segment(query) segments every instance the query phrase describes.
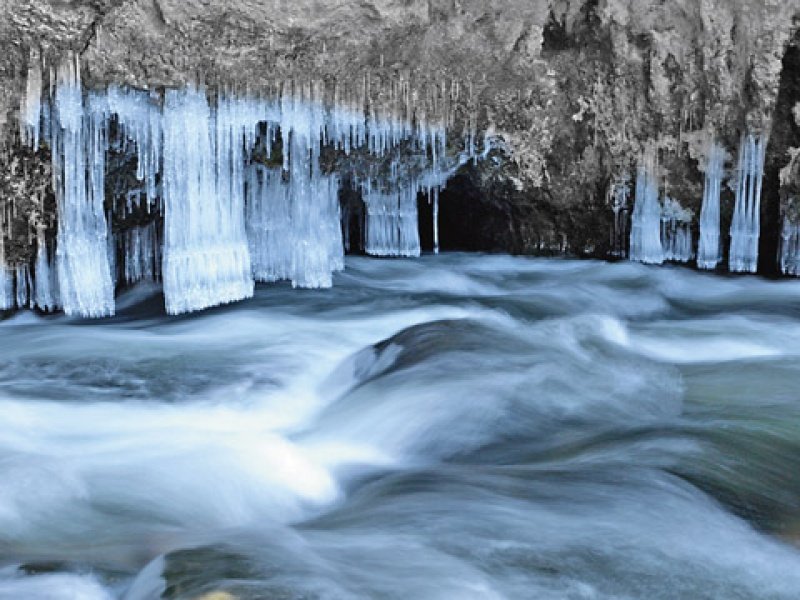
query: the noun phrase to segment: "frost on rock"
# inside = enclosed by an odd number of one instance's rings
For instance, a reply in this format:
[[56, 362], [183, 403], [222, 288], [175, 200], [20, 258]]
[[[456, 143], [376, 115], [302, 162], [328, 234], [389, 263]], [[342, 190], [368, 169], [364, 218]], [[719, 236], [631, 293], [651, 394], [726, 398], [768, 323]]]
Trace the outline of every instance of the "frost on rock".
[[630, 260], [650, 264], [662, 264], [664, 260], [664, 253], [661, 241], [661, 206], [658, 199], [659, 193], [656, 177], [656, 168], [654, 156], [650, 155], [644, 158], [637, 171], [635, 202], [632, 218], [630, 240]]
[[102, 317], [114, 314], [114, 291], [107, 254], [107, 241], [108, 233], [104, 208], [104, 177], [107, 134], [105, 121], [96, 114], [84, 109], [77, 62], [70, 61], [59, 67], [58, 82], [54, 99], [55, 121], [51, 126], [51, 143], [56, 183], [55, 187], [58, 209], [57, 262], [59, 285], [63, 309], [67, 314], [88, 317]]
[[700, 217], [700, 234], [698, 246], [697, 261], [698, 268], [712, 270], [716, 268], [721, 259], [720, 232], [720, 203], [721, 185], [724, 172], [725, 149], [718, 143], [713, 143], [709, 150], [706, 168], [704, 192]]
[[765, 136], [748, 135], [743, 138], [740, 149], [737, 172], [736, 200], [731, 229], [731, 241], [729, 259], [729, 268], [731, 272], [746, 272], [755, 273], [757, 269], [760, 228], [760, 210], [766, 143]]
[[662, 212], [662, 225], [661, 240], [664, 253], [664, 260], [685, 263], [689, 262], [693, 257], [693, 244], [691, 226], [693, 216], [692, 211], [683, 208], [678, 201], [668, 196], [664, 198]]

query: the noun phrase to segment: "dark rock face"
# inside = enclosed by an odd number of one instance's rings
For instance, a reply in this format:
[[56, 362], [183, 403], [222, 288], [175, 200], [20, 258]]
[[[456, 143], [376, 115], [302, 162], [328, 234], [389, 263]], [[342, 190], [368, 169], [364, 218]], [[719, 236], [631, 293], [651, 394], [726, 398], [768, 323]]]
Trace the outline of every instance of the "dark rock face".
[[[776, 256], [776, 224], [799, 178], [788, 151], [800, 145], [796, 137], [796, 32], [800, 26], [800, 0], [641, 0], [507, 0], [495, 4], [479, 0], [237, 0], [223, 3], [204, 0], [98, 0], [82, 2], [0, 0], [0, 136], [8, 157], [19, 152], [16, 119], [30, 51], [40, 51], [47, 66], [55, 65], [70, 52], [80, 55], [84, 82], [92, 88], [114, 83], [152, 89], [195, 82], [242, 90], [272, 92], [289, 81], [320, 81], [328, 97], [397, 110], [407, 116], [449, 122], [454, 140], [471, 126], [491, 134], [495, 147], [486, 159], [463, 167], [441, 197], [441, 247], [522, 253], [561, 253], [605, 257], [613, 247], [614, 216], [608, 204], [612, 183], [631, 176], [644, 147], [654, 147], [659, 158], [661, 187], [687, 208], [699, 216], [706, 140], [713, 136], [725, 144], [732, 162], [744, 131], [772, 131], [765, 184], [763, 260]], [[21, 261], [32, 249], [15, 226], [12, 233]], [[723, 193], [723, 234], [730, 223], [730, 190]], [[408, 90], [406, 103], [397, 106], [398, 85]], [[16, 196], [0, 191], [0, 203], [7, 207]]]

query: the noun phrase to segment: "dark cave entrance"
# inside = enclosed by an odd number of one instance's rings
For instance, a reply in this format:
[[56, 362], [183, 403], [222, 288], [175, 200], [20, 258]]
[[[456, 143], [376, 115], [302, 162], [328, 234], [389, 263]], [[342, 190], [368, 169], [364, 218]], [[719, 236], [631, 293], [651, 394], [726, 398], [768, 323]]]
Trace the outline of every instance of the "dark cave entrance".
[[800, 33], [798, 33], [784, 55], [778, 96], [766, 155], [763, 186], [762, 216], [759, 256], [759, 272], [766, 275], [774, 276], [779, 274], [778, 256], [780, 247], [782, 224], [782, 204], [786, 199], [781, 197], [780, 171], [789, 163], [788, 150], [792, 147], [800, 147], [800, 129], [793, 113], [794, 107], [800, 103]]

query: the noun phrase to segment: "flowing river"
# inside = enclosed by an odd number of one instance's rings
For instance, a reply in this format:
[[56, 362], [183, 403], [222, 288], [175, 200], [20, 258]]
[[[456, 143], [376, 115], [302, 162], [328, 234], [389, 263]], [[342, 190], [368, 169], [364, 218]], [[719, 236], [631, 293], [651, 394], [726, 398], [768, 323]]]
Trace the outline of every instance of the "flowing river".
[[640, 265], [451, 254], [411, 261], [350, 258], [330, 291], [302, 291], [286, 285], [260, 286], [253, 300], [181, 318], [166, 318], [157, 288], [142, 285], [121, 296], [114, 320], [88, 321], [23, 313], [0, 323], [0, 599], [422, 599], [800, 599], [800, 282], [714, 276], [679, 268], [647, 268]]

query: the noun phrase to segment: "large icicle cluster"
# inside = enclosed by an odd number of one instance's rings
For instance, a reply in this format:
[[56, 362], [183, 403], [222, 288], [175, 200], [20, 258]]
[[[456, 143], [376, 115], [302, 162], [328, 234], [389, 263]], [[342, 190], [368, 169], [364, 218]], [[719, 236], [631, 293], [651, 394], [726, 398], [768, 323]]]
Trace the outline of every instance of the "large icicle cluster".
[[766, 144], [764, 136], [746, 135], [742, 141], [740, 149], [737, 173], [736, 200], [731, 229], [731, 241], [729, 259], [729, 268], [731, 272], [748, 272], [755, 273], [757, 269], [760, 228], [760, 207]]
[[[44, 235], [40, 236], [32, 289], [35, 304], [48, 311], [61, 305], [66, 313], [98, 318], [114, 313], [114, 292], [118, 274], [128, 284], [145, 279], [161, 279], [167, 312], [174, 315], [251, 297], [255, 281], [289, 280], [295, 287], [320, 288], [332, 286], [332, 274], [345, 266], [339, 198], [340, 176], [323, 167], [322, 150], [327, 147], [347, 155], [359, 152], [362, 160], [404, 162], [404, 152], [414, 157], [414, 167], [404, 168], [404, 177], [383, 179], [376, 173], [348, 178], [364, 197], [367, 215], [366, 252], [386, 256], [416, 256], [420, 254], [416, 196], [423, 191], [438, 210], [438, 193], [457, 166], [475, 154], [466, 151], [456, 159], [447, 159], [445, 128], [422, 121], [379, 116], [352, 103], [323, 103], [321, 90], [313, 85], [289, 86], [272, 98], [239, 97], [225, 93], [210, 95], [200, 86], [168, 91], [163, 95], [114, 87], [88, 93], [82, 91], [78, 63], [72, 59], [59, 68], [49, 94], [42, 98], [41, 71], [37, 57], [32, 57], [27, 93], [19, 115], [24, 139], [35, 147], [43, 137], [52, 149], [58, 216], [54, 269]], [[111, 181], [113, 205], [106, 203], [106, 161], [111, 156], [136, 156], [139, 186], [132, 190]], [[111, 235], [108, 212], [149, 224], [124, 230], [116, 239]], [[0, 271], [0, 303], [20, 288], [3, 267]], [[474, 150], [475, 136], [473, 131], [464, 146]], [[273, 146], [282, 154], [272, 159]]]
[[720, 235], [720, 203], [721, 185], [724, 172], [725, 149], [718, 143], [712, 143], [708, 153], [705, 175], [705, 184], [700, 219], [700, 234], [698, 247], [697, 264], [699, 268], [711, 270], [716, 268], [721, 258]]
[[664, 260], [664, 253], [661, 241], [661, 206], [659, 202], [659, 190], [656, 175], [656, 162], [653, 154], [648, 152], [643, 159], [637, 170], [635, 202], [632, 218], [630, 240], [630, 260], [651, 264], [661, 264]]

